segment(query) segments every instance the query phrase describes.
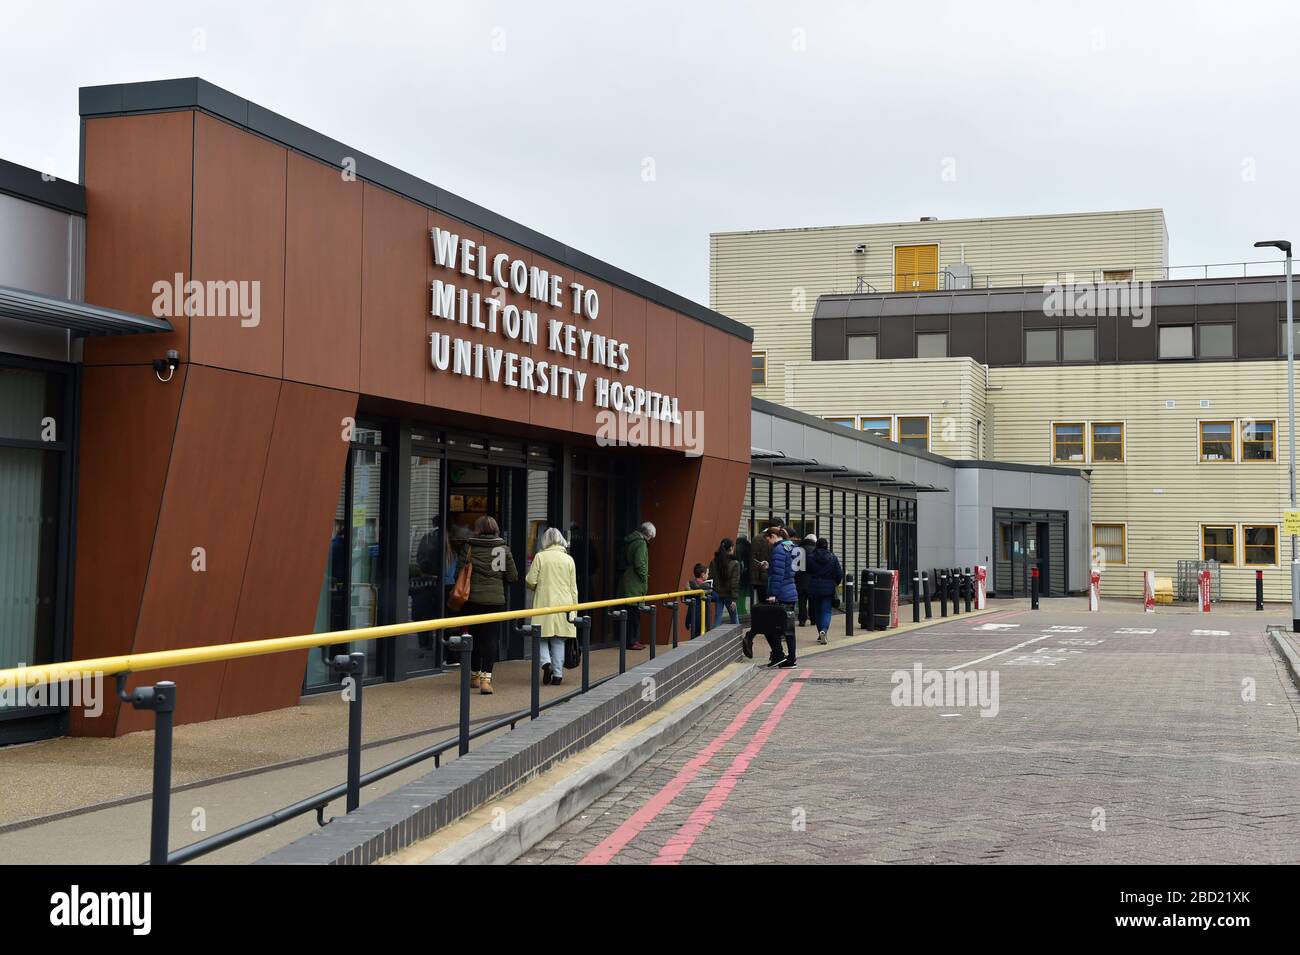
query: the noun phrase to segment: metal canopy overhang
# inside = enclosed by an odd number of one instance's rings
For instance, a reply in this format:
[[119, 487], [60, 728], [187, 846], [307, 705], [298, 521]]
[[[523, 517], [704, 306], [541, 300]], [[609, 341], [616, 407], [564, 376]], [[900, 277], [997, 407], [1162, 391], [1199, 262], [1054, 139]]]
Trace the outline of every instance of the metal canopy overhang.
[[173, 331], [171, 323], [164, 319], [130, 313], [43, 295], [29, 291], [0, 286], [0, 317], [70, 331], [76, 337], [165, 332]]
[[944, 492], [948, 489], [926, 484], [917, 484], [850, 468], [843, 465], [832, 465], [824, 464], [814, 459], [804, 459], [787, 456], [784, 452], [774, 451], [758, 448], [751, 448], [751, 464], [765, 464], [774, 468], [782, 467], [801, 468], [806, 474], [821, 474], [841, 477], [854, 480], [859, 483], [875, 483], [884, 488], [895, 488], [917, 492]]

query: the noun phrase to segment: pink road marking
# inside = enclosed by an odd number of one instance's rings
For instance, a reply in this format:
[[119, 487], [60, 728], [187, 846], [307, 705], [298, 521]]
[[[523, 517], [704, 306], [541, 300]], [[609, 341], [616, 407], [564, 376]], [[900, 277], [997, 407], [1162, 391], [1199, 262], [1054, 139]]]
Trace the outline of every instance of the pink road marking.
[[703, 748], [663, 787], [643, 806], [580, 861], [578, 865], [602, 865], [608, 863], [676, 798], [731, 738], [735, 736], [757, 710], [793, 670], [782, 670], [745, 706], [722, 732]]
[[[805, 684], [800, 681], [793, 684], [768, 716], [750, 741], [682, 826], [664, 846], [652, 865], [678, 865], [709, 824], [716, 813], [725, 803], [740, 778], [764, 746], [784, 714]], [[812, 670], [803, 670], [803, 677], [811, 676]]]

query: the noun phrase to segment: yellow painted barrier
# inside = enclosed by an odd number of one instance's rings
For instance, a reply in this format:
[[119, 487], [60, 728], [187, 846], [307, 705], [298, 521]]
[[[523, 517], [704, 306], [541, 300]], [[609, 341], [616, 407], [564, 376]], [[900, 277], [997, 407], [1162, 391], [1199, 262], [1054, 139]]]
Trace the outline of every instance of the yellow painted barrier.
[[49, 684], [101, 675], [105, 676], [222, 661], [333, 645], [367, 641], [411, 633], [464, 629], [473, 625], [644, 603], [705, 594], [705, 590], [687, 590], [670, 593], [595, 601], [563, 606], [532, 608], [321, 633], [72, 661], [0, 670], [0, 686], [24, 688], [34, 684]]

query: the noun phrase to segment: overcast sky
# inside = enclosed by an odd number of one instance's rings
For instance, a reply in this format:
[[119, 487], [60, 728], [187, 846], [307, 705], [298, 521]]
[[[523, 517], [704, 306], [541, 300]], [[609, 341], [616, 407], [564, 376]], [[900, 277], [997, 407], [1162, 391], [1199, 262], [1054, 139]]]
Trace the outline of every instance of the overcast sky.
[[1258, 238], [1300, 238], [1300, 127], [1296, 110], [1300, 3], [945, 3], [579, 2], [265, 3], [0, 1], [0, 157], [76, 179], [78, 86], [195, 75], [666, 287], [707, 304], [710, 231], [1149, 207], [1166, 210], [1172, 265], [1266, 258], [1250, 245]]

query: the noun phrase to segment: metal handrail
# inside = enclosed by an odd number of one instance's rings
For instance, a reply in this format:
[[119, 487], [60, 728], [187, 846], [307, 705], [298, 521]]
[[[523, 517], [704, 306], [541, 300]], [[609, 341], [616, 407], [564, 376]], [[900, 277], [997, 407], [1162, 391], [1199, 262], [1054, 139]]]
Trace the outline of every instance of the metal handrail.
[[0, 669], [0, 683], [23, 689], [34, 683], [51, 683], [82, 679], [92, 675], [105, 676], [143, 672], [170, 667], [185, 666], [372, 640], [413, 633], [463, 629], [471, 625], [489, 623], [682, 598], [705, 594], [703, 590], [685, 590], [671, 593], [594, 601], [556, 607], [535, 607], [484, 614], [414, 621], [404, 623], [226, 644], [131, 654], [14, 668]]
[[[149, 864], [175, 864], [189, 861], [274, 827], [314, 810], [322, 826], [327, 805], [342, 795], [349, 813], [360, 806], [360, 789], [430, 758], [439, 766], [441, 755], [454, 747], [466, 755], [470, 741], [519, 722], [583, 694], [626, 671], [626, 623], [628, 613], [650, 612], [651, 659], [655, 658], [657, 617], [652, 603], [672, 610], [672, 647], [678, 646], [678, 605], [684, 601], [695, 602], [697, 624], [691, 636], [702, 634], [704, 589], [687, 589], [675, 592], [497, 612], [211, 646], [124, 655], [0, 670], [0, 682], [25, 689], [37, 682], [60, 682], [114, 674], [120, 699], [155, 715], [153, 779]], [[458, 736], [408, 754], [364, 774], [360, 773], [362, 702], [366, 655], [358, 650], [331, 659], [331, 670], [350, 691], [346, 782], [171, 852], [168, 848], [172, 753], [176, 684], [166, 680], [128, 692], [125, 681], [132, 673], [379, 639], [396, 635], [460, 629], [461, 634], [443, 639], [446, 648], [460, 652], [460, 715]], [[532, 703], [528, 709], [509, 712], [471, 731], [469, 714], [471, 635], [469, 626], [605, 608], [618, 626], [619, 671], [591, 684], [589, 677], [591, 617], [577, 616], [573, 621], [581, 638], [581, 687], [541, 705], [539, 696], [540, 626], [532, 623], [520, 629], [532, 632]]]
[[[1179, 266], [1129, 264], [1110, 267], [1069, 267], [1056, 269], [987, 271], [975, 268], [968, 262], [959, 264], [969, 268], [969, 289], [1024, 287], [1055, 282], [1102, 282], [1106, 272], [1132, 272], [1132, 281], [1171, 281], [1218, 278], [1281, 277], [1284, 273], [1284, 259], [1183, 265]], [[928, 290], [892, 288], [897, 277], [934, 279], [938, 291], [955, 290], [948, 286], [947, 279], [951, 274], [952, 264], [930, 271], [897, 272], [891, 271], [854, 273], [852, 294], [905, 294]], [[1251, 266], [1266, 266], [1275, 271], [1250, 271]], [[834, 294], [850, 294], [850, 290], [841, 290], [837, 279]], [[1211, 275], [1211, 270], [1231, 270], [1231, 274], [1223, 273]]]

